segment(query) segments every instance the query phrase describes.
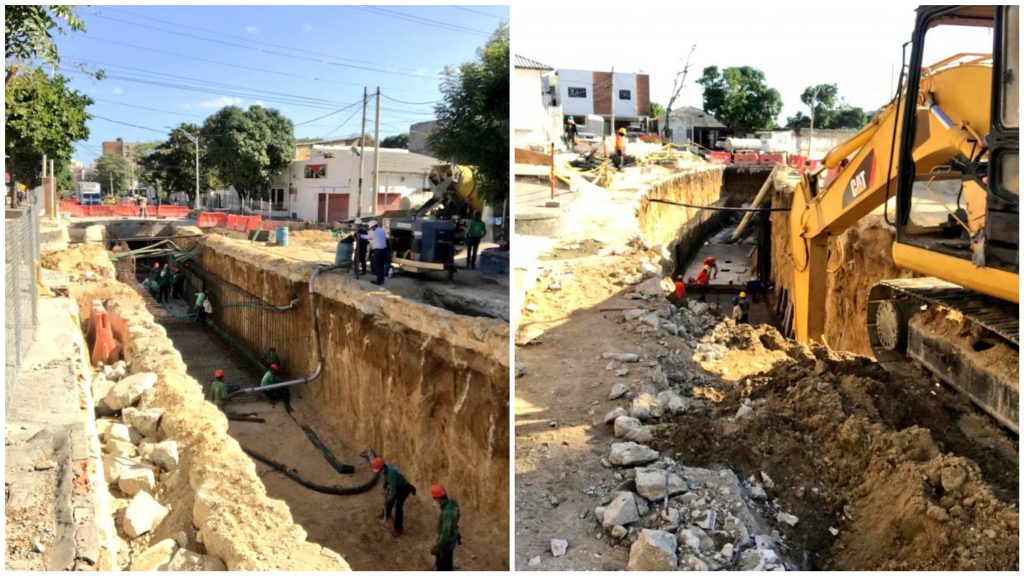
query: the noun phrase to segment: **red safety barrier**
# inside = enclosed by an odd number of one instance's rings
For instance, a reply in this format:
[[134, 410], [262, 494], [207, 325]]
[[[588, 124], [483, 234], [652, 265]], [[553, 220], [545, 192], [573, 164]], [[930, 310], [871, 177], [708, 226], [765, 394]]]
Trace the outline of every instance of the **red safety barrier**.
[[91, 360], [94, 365], [100, 362], [108, 365], [116, 362], [120, 359], [121, 345], [114, 338], [110, 322], [109, 314], [99, 300], [92, 302], [90, 332], [93, 338], [91, 353]]
[[225, 226], [228, 228], [233, 230], [236, 229], [239, 217], [238, 215], [228, 214], [226, 220]]
[[262, 225], [262, 217], [258, 215], [250, 216], [247, 220], [245, 230], [248, 231], [260, 230]]
[[113, 214], [117, 216], [134, 217], [138, 217], [140, 214], [140, 209], [138, 206], [130, 205], [121, 205], [117, 206], [112, 206]]
[[780, 163], [784, 163], [785, 159], [785, 154], [780, 152], [764, 152], [759, 155], [759, 164], [764, 165], [774, 165]]
[[788, 165], [793, 168], [802, 169], [806, 160], [806, 157], [801, 155], [789, 155], [788, 160]]
[[111, 217], [115, 215], [113, 210], [114, 206], [104, 205], [94, 205], [88, 207], [88, 215], [92, 217]]
[[201, 212], [197, 220], [198, 224], [197, 225], [202, 228], [226, 227], [228, 214], [221, 212]]
[[757, 165], [759, 162], [759, 155], [755, 152], [738, 152], [733, 154], [733, 163], [739, 165]]
[[730, 152], [712, 151], [709, 155], [708, 161], [712, 164], [730, 164], [732, 160]]
[[156, 212], [157, 216], [177, 218], [187, 217], [190, 211], [189, 207], [182, 206], [166, 205], [162, 205], [158, 207]]
[[262, 230], [271, 231], [276, 230], [276, 228], [286, 223], [282, 221], [267, 220], [262, 223]]

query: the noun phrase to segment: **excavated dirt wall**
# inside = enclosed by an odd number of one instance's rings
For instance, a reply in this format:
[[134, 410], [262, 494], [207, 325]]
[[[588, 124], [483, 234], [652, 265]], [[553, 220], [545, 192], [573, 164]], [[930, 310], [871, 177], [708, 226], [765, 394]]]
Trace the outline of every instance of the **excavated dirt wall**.
[[708, 165], [673, 175], [653, 184], [640, 199], [636, 215], [641, 236], [647, 244], [665, 246], [676, 263], [682, 263], [689, 259], [699, 246], [702, 239], [725, 224], [728, 217], [727, 212], [703, 210], [650, 201], [655, 199], [702, 206], [718, 204], [722, 197], [723, 187], [723, 167], [714, 165]]
[[[913, 276], [911, 272], [896, 267], [892, 259], [892, 247], [895, 237], [895, 230], [886, 224], [883, 215], [871, 214], [840, 235], [830, 239], [826, 304], [825, 338], [831, 348], [865, 355], [872, 356], [866, 329], [867, 303], [871, 287], [880, 280]], [[789, 236], [789, 212], [773, 212], [771, 216], [772, 244], [772, 277], [778, 291], [785, 288], [787, 294], [793, 295], [793, 268], [792, 251]], [[773, 180], [772, 207], [787, 207], [791, 206], [794, 189], [793, 182], [777, 177]], [[781, 319], [783, 310], [776, 310], [776, 315]]]
[[[70, 293], [83, 311], [90, 310], [92, 300], [102, 300], [110, 314], [114, 334], [124, 345], [124, 357], [133, 372], [154, 372], [158, 377], [155, 387], [145, 393], [139, 403], [140, 408], [157, 408], [165, 411], [160, 426], [160, 438], [177, 440], [181, 460], [177, 470], [162, 475], [154, 497], [171, 512], [148, 537], [150, 543], [184, 533], [192, 549], [199, 542], [209, 554], [223, 559], [228, 568], [234, 570], [349, 570], [347, 562], [334, 552], [306, 540], [306, 532], [293, 521], [287, 503], [267, 497], [265, 487], [256, 473], [255, 465], [242, 451], [236, 440], [227, 434], [228, 422], [223, 413], [203, 398], [201, 385], [186, 375], [186, 367], [161, 326], [157, 324], [138, 293], [130, 287], [111, 278], [94, 278], [72, 283]], [[113, 271], [105, 252], [80, 253], [81, 263], [68, 265], [80, 270], [95, 268]]]
[[[397, 464], [423, 494], [433, 482], [443, 482], [463, 508], [463, 513], [485, 518], [505, 535], [508, 529], [508, 392], [508, 324], [494, 319], [464, 316], [402, 298], [355, 280], [350, 273], [323, 273], [316, 279], [317, 302], [325, 363], [321, 377], [294, 393], [340, 436], [355, 445], [370, 448]], [[313, 263], [282, 258], [267, 248], [219, 236], [204, 237], [199, 266], [271, 303], [282, 304], [297, 298], [298, 304], [273, 342], [290, 378], [313, 373], [317, 362], [308, 288]], [[225, 314], [224, 329], [243, 345], [257, 351], [263, 340], [259, 330]]]

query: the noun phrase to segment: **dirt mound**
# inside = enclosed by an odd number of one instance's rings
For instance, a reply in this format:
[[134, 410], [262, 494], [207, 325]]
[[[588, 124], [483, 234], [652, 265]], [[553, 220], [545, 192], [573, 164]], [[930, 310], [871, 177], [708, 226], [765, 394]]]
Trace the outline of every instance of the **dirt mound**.
[[[878, 570], [900, 569], [1013, 570], [1017, 568], [1017, 442], [994, 430], [978, 435], [962, 425], [972, 409], [956, 396], [936, 386], [921, 373], [890, 374], [866, 358], [793, 343], [767, 327], [734, 326], [727, 320], [711, 331], [696, 348], [695, 359], [705, 368], [740, 384], [723, 390], [723, 399], [712, 411], [713, 419], [689, 416], [670, 425], [658, 444], [688, 465], [729, 464], [741, 477], [765, 475], [765, 488], [777, 507], [797, 515], [798, 524], [778, 526], [795, 557], [792, 561], [807, 568]], [[758, 358], [771, 358], [775, 367], [759, 374]], [[753, 411], [740, 416], [737, 412], [746, 400]]]
[[89, 244], [74, 245], [65, 250], [42, 253], [41, 264], [43, 268], [54, 270], [70, 275], [71, 279], [75, 280], [81, 277], [90, 278], [90, 273], [101, 278], [114, 278], [114, 269], [102, 244]]

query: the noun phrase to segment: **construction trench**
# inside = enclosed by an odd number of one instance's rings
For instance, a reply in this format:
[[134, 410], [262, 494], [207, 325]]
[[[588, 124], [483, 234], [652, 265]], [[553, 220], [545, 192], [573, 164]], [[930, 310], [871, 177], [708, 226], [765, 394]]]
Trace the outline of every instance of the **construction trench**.
[[[892, 570], [1018, 570], [1018, 436], [922, 368], [910, 365], [887, 371], [873, 361], [864, 328], [867, 290], [880, 279], [905, 276], [891, 262], [892, 229], [874, 214], [831, 242], [825, 346], [800, 344], [783, 334], [793, 311], [787, 295], [792, 284], [787, 209], [793, 192], [793, 176], [758, 167], [724, 167], [696, 163], [659, 174], [628, 168], [605, 188], [571, 178], [572, 188], [558, 190], [560, 227], [548, 224], [517, 237], [517, 245], [536, 249], [517, 265], [517, 289], [524, 295], [516, 333], [516, 568], [524, 570]], [[719, 270], [704, 304], [691, 289], [682, 308], [666, 301], [673, 275], [694, 276], [706, 255], [717, 255]], [[730, 318], [731, 298], [753, 278], [768, 280], [775, 288], [751, 305], [749, 325], [738, 325]], [[742, 213], [699, 208], [748, 206], [768, 178], [771, 212], [758, 213], [738, 243], [730, 240]], [[516, 190], [539, 187], [527, 169]]]
[[[368, 290], [345, 270], [321, 270], [313, 263], [283, 256], [269, 247], [176, 225], [128, 222], [76, 232], [85, 243], [45, 257], [43, 265], [72, 274], [67, 290], [78, 306], [83, 333], [89, 338], [89, 311], [97, 299], [105, 306], [124, 361], [97, 369], [90, 386], [96, 407], [97, 473], [108, 490], [107, 517], [99, 522], [107, 555], [100, 569], [431, 570], [438, 511], [428, 492], [433, 483], [443, 483], [460, 506], [462, 543], [454, 554], [457, 569], [498, 570], [508, 566], [508, 324], [500, 320], [456, 314], [378, 290]], [[399, 537], [381, 519], [384, 485], [370, 469], [369, 458], [376, 454], [395, 464], [418, 490], [405, 505], [405, 532]], [[161, 305], [140, 283], [153, 261], [174, 258], [186, 276], [181, 296]], [[281, 380], [295, 380], [288, 401], [270, 401], [265, 392], [251, 392], [265, 372], [259, 357], [273, 346], [283, 364]], [[226, 384], [238, 391], [221, 411], [204, 399], [217, 369], [224, 370]], [[210, 317], [198, 322], [190, 306], [198, 287], [203, 287], [216, 308]], [[136, 406], [111, 410], [106, 401], [132, 379]]]

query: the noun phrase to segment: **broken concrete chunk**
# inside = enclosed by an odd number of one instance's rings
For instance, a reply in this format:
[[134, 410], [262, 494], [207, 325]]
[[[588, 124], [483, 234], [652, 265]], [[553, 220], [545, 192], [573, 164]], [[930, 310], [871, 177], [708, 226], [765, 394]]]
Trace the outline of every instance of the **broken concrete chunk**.
[[710, 566], [704, 561], [694, 554], [686, 552], [681, 555], [679, 562], [679, 568], [685, 571], [704, 572], [709, 571]]
[[172, 440], [168, 440], [157, 444], [153, 446], [150, 461], [158, 465], [165, 470], [173, 470], [177, 468], [179, 461], [177, 442]]
[[680, 476], [667, 471], [650, 468], [636, 468], [635, 482], [638, 494], [649, 500], [659, 500], [664, 498], [667, 488], [669, 497], [685, 492], [688, 488]]
[[130, 443], [134, 445], [139, 443], [142, 439], [142, 435], [132, 427], [125, 424], [117, 423], [113, 423], [107, 431], [107, 440], [115, 440]]
[[634, 353], [606, 352], [602, 354], [602, 358], [605, 359], [614, 360], [622, 362], [639, 362], [639, 355]]
[[660, 327], [660, 320], [656, 313], [651, 313], [641, 318], [642, 322], [646, 324], [655, 330], [658, 330]]
[[640, 420], [647, 420], [655, 418], [660, 418], [662, 414], [662, 408], [656, 397], [649, 393], [645, 392], [634, 398], [631, 403], [630, 412], [631, 416]]
[[144, 391], [153, 387], [157, 381], [157, 374], [149, 372], [143, 372], [128, 376], [115, 384], [104, 398], [104, 403], [111, 409], [116, 411], [134, 405]]
[[117, 484], [123, 469], [123, 465], [119, 458], [109, 454], [102, 454], [102, 460], [104, 468], [104, 475], [108, 484]]
[[688, 402], [672, 390], [664, 390], [657, 395], [657, 400], [663, 412], [672, 415], [677, 415], [685, 412], [688, 407]]
[[628, 416], [628, 412], [622, 407], [617, 407], [605, 415], [604, 420], [605, 424], [610, 424], [614, 422], [617, 418], [624, 416]]
[[604, 526], [609, 527], [618, 525], [623, 526], [639, 521], [641, 516], [638, 507], [636, 495], [631, 492], [622, 492], [617, 495], [608, 505], [604, 507], [603, 516], [601, 519]]
[[150, 493], [143, 491], [135, 495], [125, 511], [122, 526], [125, 533], [131, 538], [135, 538], [152, 530], [167, 516], [169, 510], [154, 499]]
[[179, 548], [171, 560], [169, 565], [168, 570], [173, 571], [203, 571], [206, 563], [206, 555], [200, 554], [183, 548]]
[[515, 361], [515, 376], [517, 379], [522, 377], [526, 375], [525, 364], [520, 361]]
[[551, 539], [550, 546], [551, 552], [554, 557], [560, 557], [565, 555], [567, 551], [568, 545], [567, 540], [561, 539]]
[[638, 419], [628, 416], [619, 416], [614, 421], [614, 436], [618, 438], [624, 438], [628, 433], [633, 432], [641, 428], [642, 424]]
[[644, 529], [630, 549], [628, 565], [628, 570], [651, 571], [661, 571], [674, 570], [677, 566], [677, 541], [673, 535], [665, 531]]
[[774, 544], [770, 538], [758, 535], [754, 537], [755, 543], [755, 547], [750, 549], [744, 550], [740, 557], [739, 563], [736, 569], [740, 571], [761, 571], [776, 570], [782, 566], [780, 559], [774, 548]]
[[93, 378], [91, 388], [95, 404], [99, 402], [106, 396], [116, 383], [116, 381], [109, 379], [101, 373]]
[[175, 570], [175, 568], [170, 568], [172, 560], [178, 548], [177, 544], [173, 539], [169, 538], [158, 542], [140, 554], [133, 558], [130, 568], [131, 571], [142, 571]]
[[155, 477], [152, 469], [147, 466], [136, 465], [122, 468], [117, 484], [119, 489], [126, 494], [133, 497], [141, 491], [153, 492], [155, 485]]
[[752, 499], [759, 500], [767, 500], [768, 497], [763, 487], [758, 483], [754, 483], [750, 489], [750, 495]]
[[105, 444], [105, 450], [109, 455], [121, 458], [131, 458], [137, 456], [137, 449], [132, 443], [125, 441], [117, 440], [110, 437]]
[[795, 515], [780, 511], [777, 513], [776, 518], [779, 522], [784, 523], [790, 526], [796, 526], [800, 519]]
[[142, 410], [129, 407], [122, 410], [122, 417], [125, 422], [135, 429], [145, 437], [152, 437], [156, 436], [161, 419], [163, 415], [163, 410], [155, 409]]
[[613, 385], [610, 393], [608, 399], [611, 400], [615, 400], [624, 396], [629, 392], [629, 387], [623, 383], [619, 382]]
[[646, 446], [632, 442], [624, 442], [612, 444], [609, 460], [612, 464], [620, 466], [632, 466], [651, 462], [659, 458], [658, 452]]

